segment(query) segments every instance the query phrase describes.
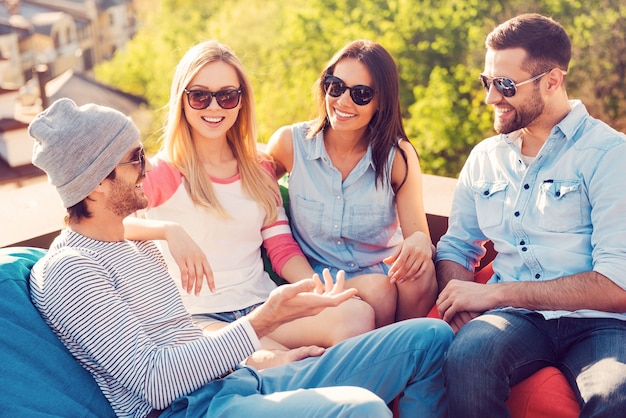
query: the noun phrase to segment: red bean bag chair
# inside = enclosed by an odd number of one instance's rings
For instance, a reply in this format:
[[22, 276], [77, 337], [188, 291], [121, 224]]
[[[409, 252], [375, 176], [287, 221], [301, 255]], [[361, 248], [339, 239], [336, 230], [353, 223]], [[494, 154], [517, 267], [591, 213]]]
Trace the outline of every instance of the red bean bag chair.
[[[556, 367], [547, 367], [538, 371], [523, 381], [512, 387], [510, 396], [506, 403], [510, 410], [512, 418], [578, 418], [580, 409], [577, 399], [563, 374]], [[475, 274], [475, 281], [479, 283], [486, 283], [493, 273], [490, 263]], [[435, 318], [439, 317], [435, 305], [427, 316]]]

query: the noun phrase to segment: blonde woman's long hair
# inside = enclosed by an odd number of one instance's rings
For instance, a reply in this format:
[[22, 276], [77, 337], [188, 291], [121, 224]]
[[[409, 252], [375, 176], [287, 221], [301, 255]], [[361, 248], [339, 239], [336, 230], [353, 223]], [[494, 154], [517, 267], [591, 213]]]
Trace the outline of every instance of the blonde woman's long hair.
[[183, 110], [184, 89], [200, 70], [207, 64], [218, 61], [226, 62], [235, 69], [242, 89], [240, 110], [236, 122], [227, 133], [227, 141], [237, 161], [244, 192], [259, 204], [266, 212], [265, 224], [272, 224], [277, 218], [277, 206], [281, 201], [280, 193], [275, 178], [266, 171], [259, 163], [263, 161], [271, 162], [270, 157], [257, 151], [257, 128], [252, 87], [241, 62], [229, 47], [216, 41], [206, 41], [191, 48], [183, 57], [177, 66], [173, 79], [170, 94], [168, 120], [164, 130], [163, 149], [169, 161], [184, 176], [186, 190], [194, 203], [215, 211], [225, 217], [229, 216], [216, 197], [212, 183], [204, 169], [195, 150], [188, 123]]

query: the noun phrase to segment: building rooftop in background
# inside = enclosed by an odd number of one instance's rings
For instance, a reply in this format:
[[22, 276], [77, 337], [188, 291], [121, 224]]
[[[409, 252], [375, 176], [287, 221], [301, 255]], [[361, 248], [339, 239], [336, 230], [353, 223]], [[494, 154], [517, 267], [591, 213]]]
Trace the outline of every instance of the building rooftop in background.
[[0, 0], [0, 188], [18, 187], [43, 174], [31, 164], [32, 140], [27, 133], [27, 126], [32, 118], [54, 100], [63, 97], [72, 98], [77, 104], [96, 103], [114, 108], [132, 117], [139, 127], [146, 126], [151, 116], [147, 113], [145, 99], [130, 95], [97, 82], [89, 75], [95, 65], [110, 58], [132, 38], [137, 31], [133, 0]]
[[[33, 143], [27, 131], [28, 124], [43, 108], [38, 96], [34, 99], [14, 91], [3, 91], [0, 95], [0, 161], [0, 186], [7, 186], [20, 187], [25, 181], [44, 174], [30, 164]], [[150, 123], [151, 113], [147, 108], [146, 99], [137, 96], [131, 95], [100, 83], [84, 75], [75, 74], [72, 70], [68, 70], [55, 79], [45, 83], [45, 103], [51, 103], [60, 98], [66, 97], [71, 99], [80, 106], [89, 103], [93, 103], [114, 108], [131, 117], [140, 129], [145, 131]]]

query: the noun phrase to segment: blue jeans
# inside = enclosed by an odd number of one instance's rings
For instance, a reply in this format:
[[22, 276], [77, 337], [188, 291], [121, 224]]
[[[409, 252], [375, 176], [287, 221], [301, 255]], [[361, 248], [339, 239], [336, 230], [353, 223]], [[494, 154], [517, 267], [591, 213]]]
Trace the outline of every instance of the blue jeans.
[[549, 365], [555, 366], [563, 372], [577, 396], [581, 405], [581, 417], [623, 417], [626, 410], [626, 322], [615, 319], [593, 318], [563, 318], [547, 320], [537, 313], [526, 313], [507, 311], [490, 311], [466, 324], [457, 334], [449, 350], [443, 369], [451, 418], [492, 417], [502, 418], [511, 416], [505, 402], [510, 393], [510, 387], [528, 377], [539, 369]]
[[446, 323], [437, 319], [422, 318], [404, 321], [346, 340], [328, 349], [323, 355], [260, 371], [247, 367], [240, 368], [225, 378], [210, 382], [190, 395], [178, 398], [160, 417], [274, 417], [303, 418], [338, 417], [371, 418], [392, 417], [387, 405], [400, 394], [399, 411], [402, 417], [447, 417], [447, 412], [441, 367], [447, 349], [453, 337], [453, 332]]
[[[223, 322], [230, 323], [235, 321], [245, 316], [264, 303], [261, 302], [247, 307], [239, 310], [224, 312], [212, 313], [192, 314], [192, 321], [198, 325], [203, 324], [207, 324], [213, 322]], [[201, 328], [205, 328], [202, 325]]]
[[[344, 270], [346, 280], [355, 277], [362, 275], [369, 274], [378, 274], [382, 275], [387, 276], [388, 273], [392, 265], [381, 262], [371, 266], [365, 267], [357, 271], [353, 272], [349, 272]], [[323, 269], [328, 268], [332, 278], [335, 283], [336, 280], [336, 276], [340, 268], [333, 267], [322, 264], [316, 263], [312, 260], [309, 260], [315, 272], [321, 277], [323, 277]]]

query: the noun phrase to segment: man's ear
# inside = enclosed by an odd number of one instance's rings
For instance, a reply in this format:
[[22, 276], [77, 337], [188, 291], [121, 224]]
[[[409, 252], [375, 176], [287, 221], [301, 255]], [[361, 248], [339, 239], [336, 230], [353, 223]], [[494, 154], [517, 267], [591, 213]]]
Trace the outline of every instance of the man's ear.
[[107, 192], [109, 187], [110, 181], [106, 181], [109, 179], [105, 179], [96, 186], [88, 196], [89, 197], [93, 199], [99, 197], [96, 195], [101, 195]]
[[99, 192], [101, 193], [105, 191], [107, 186], [106, 185], [106, 179], [105, 179], [97, 185], [95, 189], [94, 189], [92, 193], [95, 192]]
[[548, 90], [552, 91], [556, 90], [563, 85], [565, 73], [559, 68], [554, 68], [547, 74], [548, 82]]

